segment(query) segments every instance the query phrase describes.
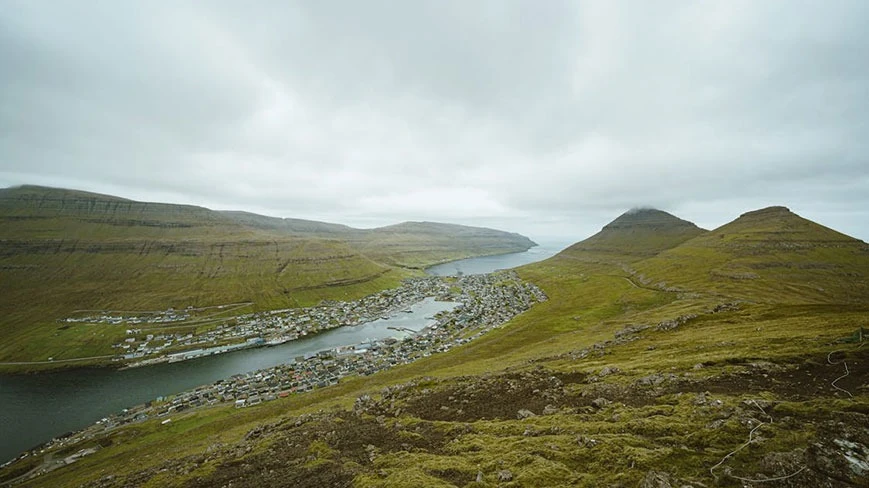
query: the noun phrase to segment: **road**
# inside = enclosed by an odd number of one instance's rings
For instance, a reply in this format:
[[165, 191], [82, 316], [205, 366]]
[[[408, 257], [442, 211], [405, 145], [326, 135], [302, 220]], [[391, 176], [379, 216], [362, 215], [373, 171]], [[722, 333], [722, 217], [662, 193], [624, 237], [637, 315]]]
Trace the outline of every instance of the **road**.
[[19, 362], [0, 362], [0, 366], [7, 365], [28, 365], [51, 364], [73, 362], [85, 361], [99, 359], [104, 359], [117, 357], [114, 355], [105, 355], [103, 356], [98, 356], [79, 358], [66, 359], [52, 360], [41, 361]]

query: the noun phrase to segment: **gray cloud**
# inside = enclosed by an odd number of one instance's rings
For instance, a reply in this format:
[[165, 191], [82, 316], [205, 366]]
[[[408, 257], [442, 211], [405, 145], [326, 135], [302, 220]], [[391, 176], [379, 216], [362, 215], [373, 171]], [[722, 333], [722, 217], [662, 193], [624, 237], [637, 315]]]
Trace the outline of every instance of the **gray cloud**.
[[170, 201], [364, 225], [379, 225], [411, 218], [497, 226], [530, 234], [580, 240], [629, 207], [654, 205], [711, 228], [755, 207], [779, 203], [857, 237], [869, 240], [869, 90], [869, 40], [864, 32], [869, 15], [865, 2], [744, 2], [331, 1], [314, 2], [6, 1], [0, 20], [0, 185], [36, 183], [110, 192], [134, 198]]

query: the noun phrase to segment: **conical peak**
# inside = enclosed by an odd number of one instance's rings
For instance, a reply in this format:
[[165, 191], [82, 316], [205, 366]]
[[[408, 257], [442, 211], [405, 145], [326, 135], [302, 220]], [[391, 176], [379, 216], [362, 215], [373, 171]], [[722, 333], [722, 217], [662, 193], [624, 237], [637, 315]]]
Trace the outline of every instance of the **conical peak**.
[[601, 253], [620, 256], [619, 259], [635, 259], [652, 256], [666, 249], [671, 248], [706, 232], [690, 222], [678, 218], [666, 212], [651, 208], [635, 208], [626, 212], [608, 224], [598, 233], [568, 248], [565, 253], [586, 252]]
[[777, 228], [786, 229], [791, 229], [795, 226], [800, 227], [811, 224], [818, 225], [813, 222], [809, 221], [790, 211], [787, 207], [781, 206], [771, 206], [766, 208], [745, 212], [731, 222], [722, 226], [722, 228], [734, 230], [735, 229], [753, 229], [759, 231], [763, 230], [765, 231]]
[[791, 245], [795, 242], [804, 243], [860, 241], [852, 237], [829, 228], [801, 216], [782, 206], [774, 206], [744, 213], [737, 219], [714, 230], [714, 235], [729, 234], [734, 236], [737, 240], [745, 238], [755, 241], [762, 240], [768, 244], [773, 242], [780, 246]]
[[633, 208], [624, 213], [604, 227], [604, 229], [615, 229], [635, 227], [654, 227], [658, 228], [673, 227], [691, 227], [696, 228], [696, 224], [683, 220], [668, 213], [654, 208]]
[[776, 216], [795, 215], [787, 207], [781, 206], [772, 206], [744, 213], [739, 218], [746, 218], [763, 217]]

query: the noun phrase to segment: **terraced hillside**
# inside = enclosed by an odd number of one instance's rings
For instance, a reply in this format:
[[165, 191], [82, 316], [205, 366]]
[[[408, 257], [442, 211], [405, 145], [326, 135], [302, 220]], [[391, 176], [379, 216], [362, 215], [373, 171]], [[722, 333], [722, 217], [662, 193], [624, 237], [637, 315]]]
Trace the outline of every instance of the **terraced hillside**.
[[[519, 268], [520, 276], [540, 286], [549, 298], [495, 331], [462, 347], [368, 377], [351, 377], [335, 386], [241, 410], [221, 407], [176, 414], [168, 425], [155, 418], [64, 449], [53, 456], [69, 455], [91, 446], [99, 450], [77, 462], [27, 482], [23, 486], [352, 486], [377, 487], [457, 486], [792, 487], [864, 487], [869, 482], [869, 347], [864, 347], [869, 314], [869, 296], [847, 292], [865, 285], [867, 245], [777, 209], [748, 214], [720, 228], [669, 244], [645, 227], [605, 227], [591, 251], [577, 245], [548, 260]], [[812, 262], [812, 266], [753, 268], [759, 277], [745, 290], [743, 277], [714, 272], [748, 262], [768, 262], [778, 254], [768, 249], [780, 249], [783, 262]], [[0, 479], [38, 467], [43, 459], [36, 455], [0, 472]], [[763, 235], [763, 254], [744, 253], [740, 240], [754, 241]], [[802, 296], [793, 290], [808, 282], [827, 291]], [[801, 254], [808, 242], [824, 243]], [[614, 234], [632, 235], [630, 244]]]
[[[378, 231], [349, 231], [374, 236], [364, 243], [342, 235], [331, 235], [321, 229], [345, 228], [335, 224], [309, 222], [290, 231], [256, 222], [287, 221], [249, 214], [223, 213], [193, 206], [137, 202], [121, 198], [77, 191], [28, 186], [0, 190], [0, 363], [45, 361], [56, 364], [0, 365], [3, 370], [62, 365], [69, 358], [95, 358], [91, 362], [106, 362], [114, 352], [110, 346], [123, 340], [125, 328], [105, 324], [74, 326], [57, 322], [77, 310], [161, 310], [241, 303], [250, 303], [242, 312], [313, 304], [323, 299], [353, 299], [395, 285], [414, 272], [398, 267], [409, 253], [415, 266], [431, 265], [449, 258], [523, 250], [533, 245], [527, 238], [499, 231], [456, 227], [456, 232], [425, 232], [428, 226], [395, 237], [393, 230], [382, 231], [383, 238], [400, 243], [394, 254], [388, 246], [376, 245], [377, 252], [368, 252], [367, 244], [382, 238]], [[487, 247], [457, 232], [487, 232]]]
[[[501, 231], [484, 228], [429, 222], [405, 222], [399, 224], [378, 228], [366, 233], [361, 237], [350, 241], [365, 254], [379, 261], [402, 267], [417, 268], [424, 268], [434, 260], [443, 262], [477, 256], [500, 254], [529, 249], [537, 244], [526, 237], [515, 233], [506, 234]], [[456, 249], [455, 242], [464, 242], [463, 249]]]
[[422, 269], [436, 262], [444, 262], [471, 257], [523, 251], [537, 245], [523, 235], [485, 228], [429, 222], [408, 222], [372, 229], [357, 229], [346, 226], [298, 219], [279, 219], [241, 212], [222, 212], [227, 216], [247, 226], [279, 233], [298, 236], [312, 236], [341, 239], [359, 251], [377, 261], [404, 268]]

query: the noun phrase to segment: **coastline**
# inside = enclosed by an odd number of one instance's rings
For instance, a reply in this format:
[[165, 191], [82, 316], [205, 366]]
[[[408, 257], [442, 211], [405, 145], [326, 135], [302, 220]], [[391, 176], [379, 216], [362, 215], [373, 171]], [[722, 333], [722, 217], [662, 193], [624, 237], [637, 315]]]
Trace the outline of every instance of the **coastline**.
[[[146, 367], [168, 362], [170, 358], [125, 358], [123, 354], [107, 354], [107, 355], [51, 360], [29, 361], [16, 361], [0, 362], [0, 376], [37, 375], [80, 369], [109, 369], [122, 370], [131, 368]], [[535, 242], [529, 240], [532, 245], [524, 249], [520, 247], [513, 250], [500, 250], [489, 253], [475, 254], [434, 262], [418, 267], [403, 267], [423, 272], [427, 276], [432, 276], [427, 270], [437, 266], [465, 260], [524, 253], [533, 248], [540, 246]], [[249, 346], [237, 347], [229, 350], [207, 354], [211, 355], [264, 346], [259, 344]], [[379, 293], [400, 289], [400, 287], [382, 289]], [[311, 337], [330, 328], [324, 330], [298, 337]], [[284, 310], [278, 309], [259, 313], [268, 314]], [[236, 343], [210, 346], [210, 348], [216, 348]], [[182, 354], [186, 351], [180, 350], [169, 354]], [[353, 324], [339, 324], [342, 325], [360, 325], [366, 321]], [[380, 316], [371, 316], [369, 320], [376, 320]], [[247, 315], [242, 315], [228, 317], [234, 319]], [[270, 339], [265, 336], [261, 336], [267, 343]], [[149, 311], [146, 313], [158, 313], [161, 311]], [[217, 305], [208, 308], [223, 308]], [[130, 312], [140, 314], [145, 312]], [[192, 347], [189, 351], [198, 349]], [[295, 308], [289, 310], [299, 310]]]
[[[504, 274], [459, 278], [458, 283], [433, 276], [424, 280], [437, 284], [444, 293], [437, 293], [447, 299], [446, 292], [455, 286], [460, 286], [450, 298], [452, 308], [430, 316], [431, 312], [420, 312], [406, 317], [425, 318], [428, 324], [403, 339], [396, 339], [391, 336], [337, 347], [333, 346], [297, 357], [296, 361], [232, 376], [150, 401], [125, 407], [121, 413], [109, 415], [82, 430], [58, 436], [28, 451], [31, 456], [71, 448], [82, 441], [116, 427], [150, 419], [171, 419], [175, 413], [209, 405], [251, 406], [337, 383], [342, 377], [358, 375], [364, 376], [461, 345], [498, 326], [515, 314], [520, 313], [538, 301], [547, 299], [539, 292], [524, 284], [513, 274], [509, 281], [515, 285], [504, 289]], [[25, 454], [21, 452], [15, 459], [22, 459]], [[486, 296], [482, 302], [473, 297]], [[472, 331], [476, 331], [473, 337], [465, 337]]]

